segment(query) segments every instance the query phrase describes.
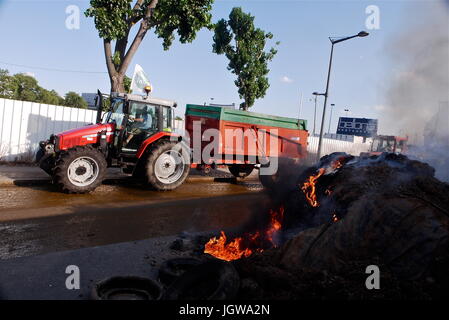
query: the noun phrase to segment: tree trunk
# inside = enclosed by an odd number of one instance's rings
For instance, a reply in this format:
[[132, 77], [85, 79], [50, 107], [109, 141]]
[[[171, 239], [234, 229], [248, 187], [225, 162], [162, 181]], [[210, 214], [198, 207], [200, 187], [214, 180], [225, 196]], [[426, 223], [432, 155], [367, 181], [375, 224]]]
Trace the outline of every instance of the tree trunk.
[[111, 88], [111, 93], [125, 93], [124, 82], [124, 75], [123, 75], [118, 74], [111, 77], [110, 76]]

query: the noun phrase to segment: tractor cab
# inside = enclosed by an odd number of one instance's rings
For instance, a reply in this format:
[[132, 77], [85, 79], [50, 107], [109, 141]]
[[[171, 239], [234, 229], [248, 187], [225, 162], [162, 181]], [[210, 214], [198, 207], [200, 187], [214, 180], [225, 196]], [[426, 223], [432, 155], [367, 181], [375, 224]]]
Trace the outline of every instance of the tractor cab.
[[407, 146], [407, 137], [390, 136], [384, 135], [379, 135], [374, 138], [372, 143], [371, 148], [369, 155], [378, 155], [384, 152], [393, 153], [402, 153], [406, 152]]
[[[160, 132], [172, 132], [173, 128], [173, 109], [177, 104], [173, 101], [147, 97], [138, 95], [124, 94], [111, 95], [111, 104], [109, 110], [102, 117], [102, 123], [112, 125], [114, 129], [114, 141], [111, 147], [117, 155], [122, 154], [132, 155], [137, 153], [145, 141], [149, 138]], [[103, 108], [99, 105], [99, 112]]]

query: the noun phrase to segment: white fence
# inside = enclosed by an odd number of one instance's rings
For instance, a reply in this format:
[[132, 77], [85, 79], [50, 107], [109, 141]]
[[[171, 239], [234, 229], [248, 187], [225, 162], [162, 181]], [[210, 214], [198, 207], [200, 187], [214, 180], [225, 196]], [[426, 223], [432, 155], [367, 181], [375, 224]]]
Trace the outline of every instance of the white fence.
[[[362, 138], [358, 139], [354, 139], [354, 142], [347, 141], [334, 139], [323, 138], [322, 145], [322, 149], [321, 154], [324, 155], [329, 154], [335, 152], [345, 152], [352, 155], [357, 156], [362, 152], [366, 152], [370, 150], [371, 144], [371, 140], [363, 142]], [[318, 148], [319, 136], [310, 136], [308, 140], [308, 146], [309, 160], [313, 162], [316, 156]]]
[[0, 159], [8, 161], [21, 160], [29, 161], [37, 148], [39, 141], [48, 139], [51, 134], [83, 126], [89, 123], [94, 123], [96, 119], [96, 111], [90, 110], [51, 105], [20, 101], [5, 99], [0, 99]]
[[[29, 161], [33, 158], [39, 142], [43, 140], [48, 139], [51, 134], [80, 127], [90, 123], [94, 123], [96, 119], [96, 111], [92, 110], [74, 108], [4, 99], [0, 99], [0, 160], [12, 161], [21, 160]], [[326, 138], [323, 140], [322, 155], [334, 152], [344, 152], [354, 155], [358, 155], [362, 152], [370, 150], [370, 142], [363, 143], [356, 138], [353, 142]], [[308, 142], [309, 159], [314, 162], [318, 146], [318, 137], [310, 136]], [[184, 127], [184, 121], [176, 120], [175, 125], [177, 131], [182, 132]]]

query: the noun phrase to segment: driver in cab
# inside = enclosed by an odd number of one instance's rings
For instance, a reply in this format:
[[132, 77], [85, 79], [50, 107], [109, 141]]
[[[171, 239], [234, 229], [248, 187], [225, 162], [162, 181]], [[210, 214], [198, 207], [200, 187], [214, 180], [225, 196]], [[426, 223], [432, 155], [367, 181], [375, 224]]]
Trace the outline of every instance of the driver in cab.
[[132, 138], [140, 134], [145, 130], [152, 127], [153, 118], [152, 114], [148, 110], [148, 106], [133, 106], [134, 112], [130, 113], [128, 120], [129, 124], [129, 133], [124, 145], [128, 145]]

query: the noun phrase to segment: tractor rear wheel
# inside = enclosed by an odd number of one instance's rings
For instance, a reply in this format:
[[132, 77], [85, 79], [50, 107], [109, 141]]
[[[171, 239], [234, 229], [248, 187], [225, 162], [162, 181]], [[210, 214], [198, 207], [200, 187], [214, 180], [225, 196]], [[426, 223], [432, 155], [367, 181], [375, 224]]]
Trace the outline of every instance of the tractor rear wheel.
[[87, 193], [92, 191], [98, 187], [102, 182], [106, 173], [107, 163], [102, 153], [98, 150], [90, 146], [84, 147], [77, 147], [62, 153], [56, 163], [54, 171], [53, 179], [56, 185], [63, 191], [67, 193]]
[[245, 164], [241, 165], [239, 164], [237, 165], [229, 165], [228, 168], [231, 174], [232, 174], [237, 178], [245, 178], [251, 174], [254, 168], [254, 165], [249, 165]]
[[180, 143], [165, 141], [161, 141], [154, 146], [150, 151], [146, 163], [146, 180], [153, 188], [159, 191], [170, 191], [175, 189], [184, 183], [189, 173], [190, 167], [189, 154]]

